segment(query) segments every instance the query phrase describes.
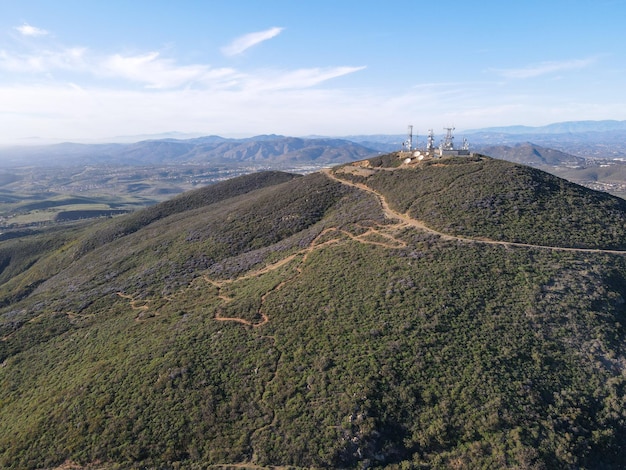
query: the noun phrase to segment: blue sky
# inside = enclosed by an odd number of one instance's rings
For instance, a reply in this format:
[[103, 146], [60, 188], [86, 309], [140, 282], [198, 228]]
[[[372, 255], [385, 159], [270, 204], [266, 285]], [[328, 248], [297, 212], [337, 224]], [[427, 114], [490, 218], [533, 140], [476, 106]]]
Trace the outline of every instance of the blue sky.
[[70, 140], [110, 140], [116, 136], [155, 134], [172, 131], [209, 135], [244, 136], [267, 133], [301, 136], [311, 135], [402, 134], [410, 123], [419, 134], [453, 125], [460, 130], [491, 126], [538, 125], [571, 120], [626, 119], [626, 0], [546, 0], [429, 2], [418, 0], [280, 0], [146, 1], [0, 0], [0, 143], [28, 142], [32, 138]]

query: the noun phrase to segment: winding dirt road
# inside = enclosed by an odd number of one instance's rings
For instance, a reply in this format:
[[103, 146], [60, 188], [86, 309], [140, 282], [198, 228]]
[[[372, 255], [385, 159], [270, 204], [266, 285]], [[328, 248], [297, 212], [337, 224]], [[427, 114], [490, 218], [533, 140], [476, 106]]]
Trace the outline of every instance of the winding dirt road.
[[470, 238], [457, 236], [444, 233], [428, 227], [421, 221], [412, 218], [407, 214], [400, 213], [392, 209], [382, 194], [364, 184], [348, 181], [340, 178], [329, 169], [323, 169], [321, 172], [334, 181], [368, 192], [376, 196], [380, 201], [384, 214], [387, 218], [399, 220], [403, 225], [413, 227], [438, 236], [444, 240], [457, 241], [468, 243], [478, 243], [511, 247], [519, 247], [532, 248], [556, 251], [564, 251], [586, 253], [601, 253], [622, 255], [626, 255], [626, 251], [622, 250], [593, 249], [551, 246], [530, 244], [515, 242], [501, 241], [482, 238]]

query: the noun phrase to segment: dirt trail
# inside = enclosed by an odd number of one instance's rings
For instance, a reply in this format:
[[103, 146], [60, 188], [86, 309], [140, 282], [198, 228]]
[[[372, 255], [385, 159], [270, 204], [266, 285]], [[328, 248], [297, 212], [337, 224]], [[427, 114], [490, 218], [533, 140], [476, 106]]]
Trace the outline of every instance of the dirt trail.
[[117, 295], [122, 298], [129, 300], [130, 306], [132, 310], [139, 311], [138, 315], [135, 317], [135, 321], [140, 322], [144, 321], [149, 318], [159, 315], [157, 311], [149, 312], [150, 308], [150, 301], [142, 299], [137, 300], [133, 296], [126, 294], [122, 292], [117, 292]]
[[509, 247], [520, 247], [574, 252], [589, 253], [600, 253], [626, 255], [626, 251], [622, 250], [593, 249], [550, 246], [493, 240], [484, 238], [471, 238], [452, 235], [444, 233], [428, 227], [422, 221], [412, 218], [407, 214], [403, 214], [396, 211], [391, 208], [382, 194], [364, 184], [343, 180], [336, 175], [329, 169], [322, 169], [322, 173], [333, 180], [346, 185], [374, 194], [380, 201], [384, 214], [387, 218], [400, 220], [403, 225], [413, 227], [438, 236], [444, 240], [457, 241], [468, 243], [479, 243], [493, 245], [499, 245]]
[[[261, 319], [255, 322], [243, 318], [222, 316], [223, 308], [219, 306], [214, 317], [216, 321], [237, 323], [257, 329], [269, 322], [269, 317], [265, 310], [265, 304], [268, 296], [284, 287], [288, 283], [296, 279], [302, 272], [302, 268], [309, 256], [314, 251], [346, 239], [391, 249], [406, 247], [406, 242], [394, 236], [401, 228], [411, 227], [437, 236], [444, 240], [468, 243], [478, 243], [508, 247], [517, 247], [570, 252], [626, 255], [626, 250], [616, 250], [574, 248], [540, 245], [457, 236], [440, 232], [427, 226], [421, 221], [392, 209], [382, 194], [364, 184], [348, 181], [340, 178], [329, 169], [325, 169], [321, 172], [332, 180], [370, 193], [376, 196], [380, 202], [384, 214], [387, 219], [397, 221], [397, 223], [382, 226], [362, 227], [365, 232], [358, 234], [336, 227], [325, 228], [310, 243], [307, 247], [280, 260], [234, 279], [224, 280], [212, 280], [205, 274], [200, 279], [217, 288], [217, 298], [223, 302], [223, 306], [235, 300], [223, 293], [223, 288], [237, 282], [258, 277], [276, 270], [293, 262], [297, 262], [293, 272], [262, 295], [257, 315]], [[151, 300], [136, 300], [131, 296], [118, 291], [118, 296], [129, 300], [132, 309], [141, 312], [136, 320], [140, 320], [149, 311]], [[169, 302], [175, 301], [175, 297], [184, 291], [162, 298]], [[194, 286], [192, 281], [188, 288]]]
[[[261, 296], [259, 309], [257, 313], [261, 320], [256, 322], [236, 317], [222, 317], [222, 309], [218, 308], [215, 318], [218, 321], [227, 321], [234, 322], [255, 328], [262, 326], [269, 321], [269, 317], [264, 310], [265, 303], [268, 296], [282, 288], [302, 273], [302, 267], [306, 262], [310, 254], [314, 251], [341, 241], [341, 238], [331, 238], [325, 241], [321, 241], [326, 235], [334, 233], [365, 244], [369, 244], [391, 248], [397, 248], [406, 246], [406, 242], [398, 239], [373, 227], [368, 227], [363, 234], [357, 235], [345, 230], [333, 227], [322, 230], [311, 242], [307, 247], [274, 263], [231, 280], [213, 280], [204, 274], [204, 280], [218, 289], [217, 297], [226, 304], [234, 300], [223, 294], [222, 289], [226, 286], [240, 281], [257, 277], [275, 270], [301, 257], [295, 268], [295, 273], [280, 282]], [[387, 241], [368, 240], [368, 237], [376, 235]]]

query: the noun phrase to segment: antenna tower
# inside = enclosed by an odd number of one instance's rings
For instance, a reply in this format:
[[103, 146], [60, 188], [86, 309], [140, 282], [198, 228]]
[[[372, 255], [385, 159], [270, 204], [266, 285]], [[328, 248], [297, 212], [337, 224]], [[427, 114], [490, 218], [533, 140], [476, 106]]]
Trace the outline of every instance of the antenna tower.
[[434, 153], [434, 134], [433, 129], [429, 129], [428, 132], [427, 145], [426, 152], [430, 154]]
[[409, 124], [408, 129], [408, 134], [406, 142], [405, 140], [404, 146], [409, 152], [412, 151], [413, 147], [413, 126]]
[[454, 127], [451, 127], [443, 129], [446, 130], [446, 136], [444, 141], [442, 147], [445, 150], [452, 150], [454, 149], [454, 145], [453, 138], [454, 140], [453, 132], [455, 129]]

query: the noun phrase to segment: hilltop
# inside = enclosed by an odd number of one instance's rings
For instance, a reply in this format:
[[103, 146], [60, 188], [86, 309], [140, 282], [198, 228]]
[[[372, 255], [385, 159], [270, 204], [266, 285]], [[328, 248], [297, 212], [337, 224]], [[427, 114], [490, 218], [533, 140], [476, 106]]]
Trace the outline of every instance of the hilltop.
[[624, 329], [626, 308], [626, 201], [593, 191], [532, 168], [480, 156], [446, 158], [405, 165], [395, 153], [303, 176], [279, 172], [255, 173], [205, 187], [133, 214], [4, 241], [0, 249], [0, 465], [4, 468], [51, 468], [70, 463], [92, 468], [315, 467], [367, 468], [620, 468], [626, 464], [622, 450], [626, 440]]

